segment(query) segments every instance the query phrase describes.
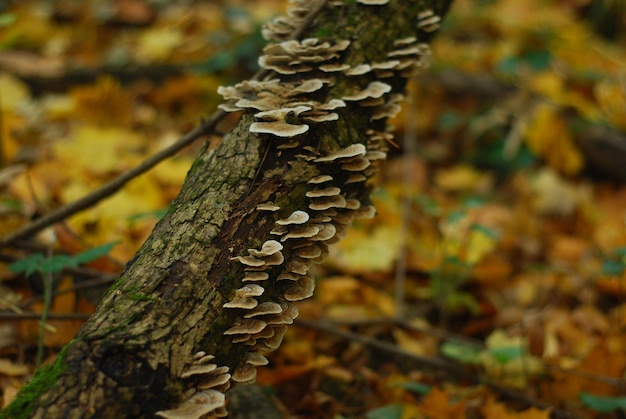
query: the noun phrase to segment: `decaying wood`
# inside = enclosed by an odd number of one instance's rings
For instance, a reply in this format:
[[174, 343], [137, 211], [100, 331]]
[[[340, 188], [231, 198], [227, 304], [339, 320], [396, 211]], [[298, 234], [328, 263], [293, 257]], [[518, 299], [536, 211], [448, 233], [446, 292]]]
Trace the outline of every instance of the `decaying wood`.
[[[204, 149], [193, 164], [180, 193], [165, 216], [100, 303], [96, 312], [59, 356], [55, 364], [38, 372], [0, 417], [78, 418], [85, 417], [200, 417], [225, 414], [223, 393], [232, 382], [254, 381], [255, 367], [264, 361], [257, 355], [278, 345], [288, 323], [297, 315], [292, 302], [310, 295], [313, 281], [307, 274], [307, 263], [321, 261], [328, 245], [338, 239], [354, 217], [372, 215], [366, 178], [372, 177], [377, 160], [385, 158], [386, 116], [395, 113], [407, 78], [416, 73], [428, 57], [427, 41], [436, 29], [450, 1], [366, 0], [328, 1], [296, 42], [283, 47], [323, 51], [325, 59], [287, 59], [272, 51], [281, 46], [281, 32], [302, 21], [316, 2], [292, 0], [289, 18], [273, 24], [265, 34], [275, 39], [262, 60], [271, 71], [261, 86], [246, 84], [224, 92], [227, 110], [243, 109], [242, 119], [215, 150]], [[244, 105], [269, 96], [287, 111], [282, 113], [257, 105]], [[262, 304], [281, 313], [267, 314], [251, 311]], [[299, 131], [288, 138], [274, 130]], [[278, 92], [268, 94], [271, 84]]]

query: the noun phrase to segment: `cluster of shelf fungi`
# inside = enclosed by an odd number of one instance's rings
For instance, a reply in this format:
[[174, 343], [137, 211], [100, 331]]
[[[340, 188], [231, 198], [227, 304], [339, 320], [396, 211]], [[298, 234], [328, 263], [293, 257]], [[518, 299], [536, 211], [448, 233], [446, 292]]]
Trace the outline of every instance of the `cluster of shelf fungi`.
[[[289, 326], [299, 313], [293, 302], [313, 296], [315, 282], [309, 271], [311, 264], [321, 262], [328, 253], [328, 246], [341, 238], [355, 218], [372, 218], [376, 210], [356, 192], [351, 192], [351, 184], [363, 184], [376, 172], [373, 162], [386, 159], [386, 143], [393, 135], [386, 130], [366, 129], [361, 142], [323, 155], [314, 146], [303, 143], [304, 136], [314, 124], [327, 124], [340, 120], [338, 110], [355, 105], [367, 112], [372, 122], [396, 115], [404, 95], [392, 92], [392, 86], [384, 82], [385, 78], [396, 77], [410, 78], [420, 72], [427, 63], [430, 52], [427, 44], [419, 43], [415, 37], [397, 39], [384, 61], [348, 64], [342, 58], [352, 43], [348, 40], [323, 41], [315, 38], [296, 40], [288, 39], [306, 19], [315, 3], [308, 0], [291, 0], [287, 16], [278, 18], [264, 26], [263, 35], [270, 42], [259, 62], [272, 75], [264, 80], [243, 82], [232, 87], [220, 87], [218, 91], [225, 99], [222, 109], [229, 112], [243, 111], [255, 115], [249, 129], [251, 134], [269, 136], [279, 140], [278, 151], [290, 150], [299, 161], [315, 166], [316, 175], [307, 180], [306, 207], [295, 210], [274, 222], [270, 235], [259, 249], [249, 248], [246, 255], [232, 257], [230, 262], [242, 264], [244, 271], [241, 286], [223, 307], [242, 313], [232, 326], [223, 333], [236, 344], [247, 345], [247, 354], [233, 370], [216, 364], [214, 356], [203, 351], [196, 353], [181, 378], [194, 378], [195, 387], [189, 390], [187, 399], [175, 409], [157, 412], [159, 416], [171, 419], [187, 419], [211, 416], [226, 417], [225, 393], [232, 382], [250, 383], [256, 380], [256, 367], [267, 364], [268, 360], [263, 354], [278, 348]], [[366, 77], [373, 80], [363, 88], [320, 102], [310, 98], [330, 96], [325, 94], [339, 77]], [[430, 10], [415, 16], [419, 30], [430, 32], [438, 29], [440, 18]], [[258, 301], [264, 296], [266, 281], [278, 281], [282, 294], [277, 301]], [[256, 206], [255, 210], [280, 215], [281, 207], [269, 201]], [[389, 0], [357, 0], [362, 6], [384, 6]], [[345, 2], [331, 0], [326, 7], [341, 7]]]

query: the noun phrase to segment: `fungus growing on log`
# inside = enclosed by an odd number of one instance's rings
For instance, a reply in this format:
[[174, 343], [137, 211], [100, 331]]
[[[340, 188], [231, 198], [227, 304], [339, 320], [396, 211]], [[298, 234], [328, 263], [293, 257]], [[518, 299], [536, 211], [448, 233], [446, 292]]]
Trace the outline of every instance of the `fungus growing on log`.
[[[278, 347], [297, 312], [292, 302], [312, 295], [315, 285], [311, 266], [326, 257], [329, 246], [343, 236], [353, 219], [374, 216], [368, 181], [377, 169], [374, 163], [384, 158], [389, 137], [384, 119], [395, 112], [406, 80], [426, 66], [430, 52], [426, 45], [447, 7], [447, 1], [358, 0], [354, 1], [289, 0], [289, 13], [265, 26], [262, 33], [271, 41], [260, 60], [263, 69], [254, 80], [218, 89], [224, 97], [223, 111], [240, 113], [241, 119], [216, 147], [202, 147], [177, 199], [105, 297], [96, 312], [59, 357], [59, 365], [47, 370], [25, 394], [38, 393], [37, 398], [16, 397], [31, 417], [78, 417], [93, 410], [103, 417], [136, 417], [201, 418], [226, 414], [224, 393], [231, 383], [253, 381], [264, 354]], [[298, 211], [308, 214], [299, 222], [282, 222]]]

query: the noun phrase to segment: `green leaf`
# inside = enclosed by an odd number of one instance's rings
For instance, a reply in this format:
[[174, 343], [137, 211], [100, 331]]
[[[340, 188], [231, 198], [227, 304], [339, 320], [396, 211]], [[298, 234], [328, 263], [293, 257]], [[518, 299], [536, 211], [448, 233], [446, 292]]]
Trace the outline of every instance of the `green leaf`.
[[465, 199], [464, 199], [462, 204], [465, 209], [480, 208], [484, 206], [485, 204], [485, 199], [479, 197], [473, 196], [474, 197], [469, 197]]
[[390, 384], [390, 386], [402, 388], [418, 395], [425, 395], [429, 393], [431, 386], [422, 383], [414, 382], [396, 382]]
[[603, 261], [602, 268], [602, 273], [605, 275], [621, 275], [626, 267], [622, 262], [616, 260], [608, 259]]
[[76, 264], [82, 264], [90, 262], [103, 256], [109, 253], [112, 249], [118, 242], [111, 242], [88, 250], [80, 253], [74, 256], [73, 258], [76, 262]]
[[480, 314], [481, 310], [480, 304], [471, 293], [455, 291], [446, 296], [446, 304], [451, 308], [456, 308], [465, 307], [470, 310], [471, 314]]
[[414, 199], [421, 209], [427, 214], [434, 217], [440, 215], [440, 210], [436, 202], [436, 201], [425, 195], [417, 195]]
[[451, 130], [457, 128], [463, 121], [463, 117], [459, 113], [451, 111], [447, 111], [449, 112], [445, 112], [438, 118], [437, 125], [441, 130]]
[[456, 210], [452, 212], [448, 215], [447, 220], [446, 220], [448, 224], [452, 224], [456, 223], [460, 221], [466, 216], [466, 212], [463, 210]]
[[499, 364], [505, 364], [510, 361], [519, 358], [524, 355], [524, 351], [522, 347], [518, 346], [510, 346], [512, 347], [507, 347], [493, 348], [488, 350], [488, 353], [492, 355], [496, 360]]
[[479, 232], [490, 238], [494, 240], [499, 240], [500, 236], [499, 232], [495, 230], [485, 226], [477, 223], [473, 223], [470, 228], [475, 231]]
[[17, 15], [13, 13], [0, 13], [0, 28], [8, 27], [14, 24], [17, 20]]
[[466, 364], [481, 364], [480, 354], [481, 350], [480, 349], [466, 344], [462, 344], [450, 342], [445, 342], [441, 347], [441, 351], [443, 355], [460, 362]]
[[533, 70], [538, 71], [545, 71], [550, 67], [552, 59], [550, 52], [546, 50], [533, 50], [524, 55], [523, 59]]
[[39, 269], [40, 262], [46, 258], [42, 253], [36, 253], [17, 261], [13, 263], [8, 266], [9, 271], [13, 273], [24, 273], [27, 277]]
[[74, 267], [78, 265], [78, 263], [75, 258], [70, 256], [64, 255], [58, 255], [46, 259], [40, 263], [39, 268], [40, 272], [45, 273], [54, 273], [59, 272], [68, 267]]
[[401, 404], [391, 404], [389, 405], [374, 409], [366, 413], [366, 419], [402, 419], [403, 407]]
[[582, 403], [587, 407], [598, 412], [608, 413], [620, 410], [626, 411], [626, 396], [619, 397], [609, 396], [598, 396], [594, 395], [584, 392], [582, 392], [579, 396]]
[[128, 222], [135, 222], [150, 218], [155, 218], [158, 220], [162, 219], [166, 215], [170, 208], [166, 207], [150, 211], [134, 214], [128, 218]]
[[612, 253], [616, 256], [621, 258], [622, 257], [626, 257], [626, 247], [619, 247], [615, 249], [614, 249]]

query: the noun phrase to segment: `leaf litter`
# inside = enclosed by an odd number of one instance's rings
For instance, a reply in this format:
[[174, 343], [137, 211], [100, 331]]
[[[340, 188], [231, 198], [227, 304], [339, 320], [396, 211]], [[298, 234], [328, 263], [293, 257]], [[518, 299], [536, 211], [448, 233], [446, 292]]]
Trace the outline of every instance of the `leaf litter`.
[[[600, 39], [583, 20], [585, 2], [498, 1], [486, 3], [458, 0], [434, 45], [435, 67], [412, 85], [418, 128], [417, 157], [395, 152], [379, 176], [375, 220], [358, 223], [316, 272], [319, 282], [314, 299], [300, 304], [300, 318], [326, 326], [314, 328], [304, 322], [291, 328], [281, 348], [270, 356], [271, 365], [259, 370], [259, 384], [269, 386], [292, 417], [422, 418], [426, 417], [544, 418], [568, 413], [580, 417], [618, 417], [623, 410], [626, 363], [626, 245], [624, 173], [607, 172], [581, 145], [587, 129], [599, 124], [624, 132], [626, 54], [616, 43]], [[86, 1], [82, 7], [55, 1], [42, 8], [21, 5], [0, 11], [0, 97], [2, 124], [2, 190], [0, 230], [5, 234], [28, 223], [32, 217], [71, 202], [179, 138], [217, 104], [216, 87], [250, 73], [240, 67], [224, 74], [179, 73], [121, 81], [121, 77], [96, 75], [101, 66], [192, 66], [221, 51], [236, 50], [257, 25], [282, 9], [283, 2], [231, 2], [224, 8], [209, 4], [195, 4], [193, 13], [179, 5], [155, 6], [140, 0], [127, 0], [114, 14], [101, 12], [104, 2]], [[194, 156], [194, 147], [128, 184], [121, 192], [38, 237], [68, 258], [109, 242], [120, 241], [108, 254], [88, 264], [91, 279], [103, 272], [117, 272], [140, 246], [176, 192]], [[6, 405], [33, 371], [38, 321], [18, 318], [20, 313], [42, 311], [35, 279], [14, 276], [6, 263], [0, 269], [1, 311], [17, 316], [0, 320], [0, 384]], [[95, 305], [75, 288], [77, 273], [62, 273], [50, 313], [90, 314]], [[36, 74], [54, 78], [78, 67], [95, 70], [89, 81], [50, 91], [19, 80]], [[49, 360], [72, 337], [82, 321], [50, 320], [44, 340]], [[407, 117], [406, 110], [393, 121], [401, 134]], [[9, 262], [29, 255], [17, 250], [6, 255]], [[452, 373], [435, 368], [435, 360], [451, 367]], [[407, 207], [411, 216], [405, 225], [401, 212]]]

